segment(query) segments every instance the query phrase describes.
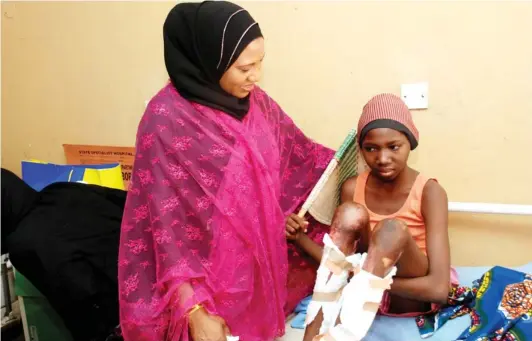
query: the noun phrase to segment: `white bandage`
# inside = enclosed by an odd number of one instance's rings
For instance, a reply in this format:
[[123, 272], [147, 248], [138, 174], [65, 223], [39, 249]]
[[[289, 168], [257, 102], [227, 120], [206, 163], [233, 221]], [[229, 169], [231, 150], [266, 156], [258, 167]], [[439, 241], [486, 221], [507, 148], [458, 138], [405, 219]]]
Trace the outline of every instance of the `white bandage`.
[[[340, 324], [330, 329], [328, 333], [331, 337], [337, 341], [357, 341], [362, 339], [368, 332], [373, 322], [381, 302], [385, 290], [389, 289], [397, 270], [394, 266], [383, 279], [364, 270], [361, 270], [353, 276], [342, 292], [342, 305], [340, 313]], [[363, 253], [361, 261], [361, 268], [365, 260], [367, 255]]]
[[335, 325], [337, 319], [341, 308], [341, 302], [342, 290], [347, 283], [350, 270], [357, 267], [360, 261], [361, 255], [357, 254], [346, 257], [333, 242], [328, 234], [325, 234], [323, 241], [324, 243], [324, 250], [320, 266], [317, 271], [317, 275], [313, 297], [308, 307], [307, 312], [306, 325], [310, 324], [314, 320], [321, 309], [323, 313], [323, 322], [320, 328], [320, 334], [324, 333]]

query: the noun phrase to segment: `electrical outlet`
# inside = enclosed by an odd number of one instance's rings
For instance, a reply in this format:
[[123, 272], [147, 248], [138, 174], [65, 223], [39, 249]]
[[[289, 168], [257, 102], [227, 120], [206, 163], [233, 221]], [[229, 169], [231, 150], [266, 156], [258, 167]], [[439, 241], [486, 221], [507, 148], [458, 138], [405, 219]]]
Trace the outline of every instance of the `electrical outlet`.
[[428, 109], [428, 82], [420, 82], [422, 83], [402, 84], [401, 87], [401, 97], [409, 109]]

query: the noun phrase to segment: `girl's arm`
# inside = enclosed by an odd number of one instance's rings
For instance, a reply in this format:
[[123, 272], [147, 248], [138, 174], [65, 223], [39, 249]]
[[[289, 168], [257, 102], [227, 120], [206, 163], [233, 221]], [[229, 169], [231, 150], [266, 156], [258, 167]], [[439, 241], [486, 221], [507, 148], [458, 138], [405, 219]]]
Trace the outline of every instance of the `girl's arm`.
[[395, 278], [391, 288], [391, 292], [400, 296], [417, 300], [438, 303], [446, 303], [449, 291], [450, 279], [450, 250], [448, 232], [448, 202], [447, 195], [443, 187], [435, 181], [429, 180], [425, 186], [423, 193], [421, 210], [425, 222], [426, 230], [426, 237], [427, 255], [429, 263], [429, 270], [426, 276], [415, 278]]
[[296, 246], [297, 245], [313, 258], [316, 262], [320, 263], [323, 253], [323, 248], [311, 239], [306, 233], [300, 232], [298, 236], [295, 241]]

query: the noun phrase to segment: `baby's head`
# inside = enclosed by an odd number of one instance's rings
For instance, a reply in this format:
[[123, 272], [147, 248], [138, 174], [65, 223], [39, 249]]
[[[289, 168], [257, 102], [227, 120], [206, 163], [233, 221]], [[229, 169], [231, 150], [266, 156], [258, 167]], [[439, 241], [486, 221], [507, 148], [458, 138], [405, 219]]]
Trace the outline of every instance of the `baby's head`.
[[356, 241], [362, 230], [362, 229], [366, 228], [369, 223], [369, 215], [365, 207], [353, 202], [346, 202], [338, 206], [333, 217], [330, 232], [331, 239], [340, 249], [346, 256], [354, 252]]

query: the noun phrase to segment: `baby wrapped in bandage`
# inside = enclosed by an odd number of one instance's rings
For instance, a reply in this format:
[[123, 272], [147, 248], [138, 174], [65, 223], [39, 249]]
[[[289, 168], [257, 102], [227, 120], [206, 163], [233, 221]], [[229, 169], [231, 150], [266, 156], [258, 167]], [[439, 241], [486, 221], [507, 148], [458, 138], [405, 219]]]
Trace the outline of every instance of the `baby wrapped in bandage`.
[[346, 285], [352, 271], [358, 267], [361, 258], [361, 254], [354, 254], [359, 235], [369, 223], [368, 213], [364, 207], [353, 202], [345, 202], [338, 207], [333, 218], [329, 234], [325, 234], [323, 241], [324, 245], [323, 253], [320, 265], [317, 271], [317, 276], [312, 299], [308, 307], [306, 325], [312, 324], [311, 328], [316, 334], [320, 319], [316, 319], [321, 309], [323, 320], [319, 329], [319, 334], [324, 334], [331, 328], [335, 326], [341, 307], [342, 290]]

